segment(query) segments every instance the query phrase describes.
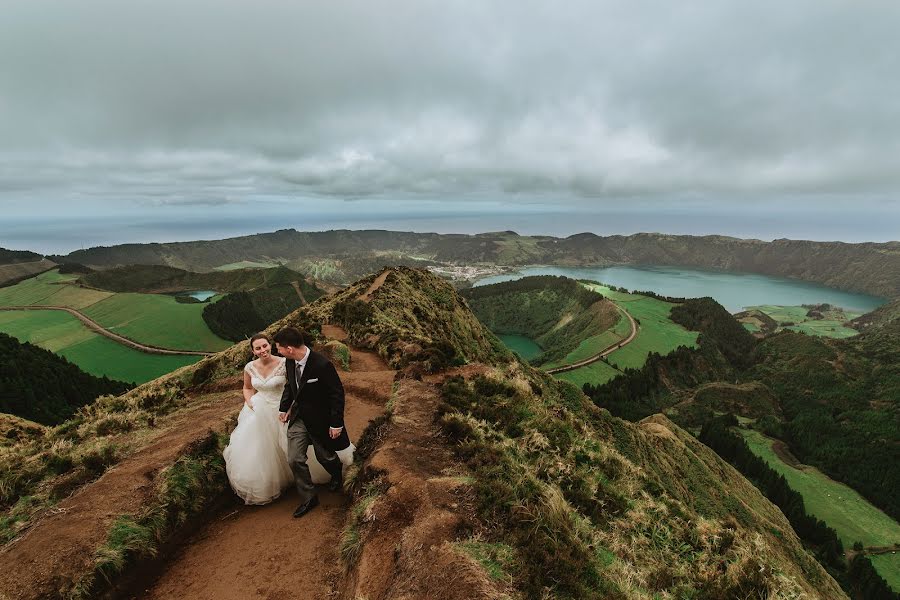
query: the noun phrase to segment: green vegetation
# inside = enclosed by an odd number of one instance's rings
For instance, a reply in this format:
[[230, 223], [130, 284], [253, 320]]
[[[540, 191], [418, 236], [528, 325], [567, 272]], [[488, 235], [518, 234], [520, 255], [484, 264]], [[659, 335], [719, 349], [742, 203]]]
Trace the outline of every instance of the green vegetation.
[[[785, 517], [734, 471], [723, 471], [713, 453], [670, 423], [657, 422], [658, 429], [646, 430], [597, 411], [576, 388], [514, 362], [467, 379], [449, 378], [443, 386], [442, 426], [472, 473], [476, 507], [483, 521], [490, 525], [478, 541], [463, 549], [497, 577], [509, 581], [525, 598], [666, 597], [691, 598], [788, 597], [811, 585], [823, 596], [836, 597], [841, 593], [793, 538], [770, 532], [773, 524], [789, 529]], [[728, 564], [727, 575], [718, 570], [719, 564]], [[775, 562], [775, 555], [791, 558]], [[728, 500], [740, 496], [740, 504]]]
[[587, 384], [598, 385], [609, 381], [622, 374], [622, 372], [606, 362], [601, 360], [580, 368], [555, 374], [554, 377], [561, 380], [570, 382], [580, 388]]
[[145, 344], [171, 349], [216, 351], [227, 347], [229, 343], [213, 334], [202, 320], [203, 305], [179, 303], [173, 296], [152, 294], [114, 293], [85, 288], [76, 284], [74, 275], [61, 275], [56, 271], [50, 271], [10, 287], [0, 289], [0, 306], [19, 306], [34, 305], [70, 307], [78, 310], [104, 327], [120, 335]]
[[604, 301], [603, 296], [588, 290], [573, 280], [561, 277], [539, 276], [468, 289], [462, 292], [477, 317], [495, 334], [527, 336], [545, 351], [530, 361], [548, 368], [575, 362], [577, 357], [584, 358], [598, 353], [609, 345], [605, 341], [618, 339], [610, 332], [606, 337], [600, 337], [623, 318], [609, 302]]
[[240, 261], [218, 266], [213, 270], [222, 271], [230, 271], [240, 269], [261, 269], [279, 267], [281, 263], [265, 261]]
[[44, 258], [40, 255], [30, 251], [17, 251], [0, 248], [0, 265], [21, 263], [38, 261]]
[[[761, 305], [750, 307], [744, 312], [735, 317], [746, 325], [756, 325], [756, 330], [770, 333], [787, 329], [804, 333], [811, 335], [838, 338], [852, 337], [860, 333], [855, 329], [847, 325], [850, 321], [859, 317], [860, 313], [848, 311], [828, 305], [802, 306]], [[764, 324], [755, 323], [758, 313], [762, 313], [770, 317], [771, 321]]]
[[166, 266], [150, 265], [129, 265], [87, 274], [80, 279], [81, 283], [88, 286], [116, 292], [134, 292], [165, 293], [191, 291], [201, 289], [212, 289], [222, 292], [247, 291], [304, 279], [300, 274], [281, 266], [265, 269], [239, 269], [224, 271], [198, 273]]
[[849, 485], [896, 520], [900, 514], [900, 472], [895, 467], [900, 461], [897, 450], [900, 445], [900, 367], [900, 320], [868, 330], [858, 336], [844, 340], [813, 337], [792, 332], [782, 332], [768, 337], [760, 342], [754, 355], [755, 363], [741, 378], [764, 382], [778, 398], [785, 417], [784, 438], [793, 452], [801, 461], [819, 468], [831, 477]]
[[14, 415], [46, 425], [57, 424], [70, 416], [80, 407], [93, 401], [99, 396], [106, 394], [120, 394], [130, 387], [121, 381], [112, 381], [106, 377], [98, 378], [82, 371], [75, 365], [51, 352], [28, 343], [22, 343], [13, 338], [0, 332], [0, 412]]
[[[850, 595], [868, 600], [878, 600], [893, 597], [888, 583], [871, 570], [871, 564], [864, 557], [857, 557], [848, 565], [844, 557], [842, 545], [837, 533], [823, 521], [816, 518], [814, 511], [808, 511], [805, 500], [818, 494], [814, 491], [811, 496], [799, 494], [794, 484], [803, 483], [800, 479], [788, 479], [781, 469], [772, 467], [781, 461], [766, 443], [755, 439], [748, 445], [748, 440], [732, 433], [731, 428], [739, 424], [732, 414], [706, 422], [700, 434], [700, 439], [714, 449], [721, 456], [737, 467], [761, 489], [784, 512], [794, 529], [805, 542], [813, 546], [819, 559], [836, 578]], [[857, 541], [853, 548], [858, 551], [863, 549], [863, 544]], [[771, 457], [762, 459], [757, 452], [761, 450]]]
[[[790, 487], [801, 494], [809, 513], [824, 521], [835, 530], [846, 548], [850, 548], [856, 541], [861, 541], [864, 547], [884, 547], [900, 543], [900, 525], [893, 519], [872, 505], [851, 488], [831, 479], [813, 467], [796, 468], [785, 463], [773, 449], [774, 440], [756, 431], [741, 429], [741, 433], [752, 451], [786, 479]], [[900, 590], [900, 555], [888, 554], [873, 563], [878, 571], [894, 589]]]
[[[674, 322], [670, 317], [670, 313], [675, 305], [666, 301], [638, 294], [625, 293], [600, 284], [588, 283], [587, 287], [602, 294], [630, 313], [640, 323], [637, 337], [627, 345], [609, 355], [609, 362], [620, 369], [643, 367], [650, 352], [665, 355], [680, 346], [696, 347], [697, 334]], [[625, 320], [625, 337], [631, 329]]]
[[[341, 325], [348, 331], [350, 343], [358, 347], [375, 349], [394, 368], [432, 372], [454, 365], [475, 361], [491, 364], [497, 360], [508, 360], [512, 355], [498, 339], [483, 327], [449, 283], [427, 272], [406, 267], [393, 267], [372, 275], [339, 292], [301, 309], [291, 323], [315, 330], [319, 323], [329, 322]], [[372, 293], [368, 302], [359, 299], [382, 276], [383, 284]]]
[[199, 517], [228, 486], [222, 452], [227, 442], [227, 436], [211, 432], [208, 436], [193, 447], [157, 477], [157, 495], [138, 515], [121, 515], [112, 524], [105, 544], [94, 552], [94, 570], [75, 583], [67, 597], [75, 599], [95, 597], [132, 564], [156, 556], [161, 546], [167, 541], [190, 519]]
[[143, 353], [104, 337], [88, 329], [76, 317], [61, 311], [28, 311], [0, 311], [0, 331], [18, 339], [22, 342], [28, 342], [60, 355], [86, 372], [97, 377], [104, 377], [125, 382], [144, 383], [186, 365], [197, 362], [200, 357], [194, 356], [164, 355]]
[[247, 292], [243, 291], [231, 293], [214, 303], [206, 305], [203, 310], [203, 318], [211, 330], [221, 337], [234, 341], [245, 339], [264, 329], [270, 324], [281, 319], [298, 308], [303, 304], [300, 295], [308, 302], [312, 302], [322, 296], [324, 291], [302, 279], [296, 283], [300, 289], [300, 293], [290, 283], [272, 285]]
[[152, 294], [119, 293], [82, 309], [85, 315], [114, 332], [130, 339], [154, 346], [171, 349], [217, 351], [227, 347], [231, 344], [217, 336], [211, 331], [202, 318], [204, 304], [192, 304], [179, 303], [173, 296]]

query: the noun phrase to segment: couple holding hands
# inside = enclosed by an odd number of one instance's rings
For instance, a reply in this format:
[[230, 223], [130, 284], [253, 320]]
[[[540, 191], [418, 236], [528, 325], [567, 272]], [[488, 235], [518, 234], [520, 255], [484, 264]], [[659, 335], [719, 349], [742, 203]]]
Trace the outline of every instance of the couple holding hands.
[[[224, 455], [229, 482], [237, 495], [248, 504], [264, 504], [276, 499], [293, 481], [300, 497], [300, 504], [292, 516], [301, 517], [319, 504], [314, 484], [327, 482], [329, 491], [342, 489], [342, 465], [352, 463], [354, 448], [344, 426], [344, 389], [335, 368], [326, 356], [310, 349], [308, 335], [295, 328], [281, 329], [271, 340], [265, 333], [251, 337], [250, 343], [255, 359], [245, 365], [243, 379], [244, 404]], [[272, 355], [273, 343], [280, 356]]]

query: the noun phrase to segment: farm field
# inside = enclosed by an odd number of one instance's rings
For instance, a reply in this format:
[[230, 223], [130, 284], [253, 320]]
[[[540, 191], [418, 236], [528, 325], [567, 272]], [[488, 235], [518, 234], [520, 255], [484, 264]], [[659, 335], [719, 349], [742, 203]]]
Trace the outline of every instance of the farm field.
[[[669, 319], [669, 314], [673, 304], [646, 296], [622, 293], [602, 285], [585, 284], [588, 288], [599, 292], [630, 313], [639, 323], [639, 330], [636, 338], [629, 344], [609, 355], [609, 362], [620, 369], [642, 367], [649, 353], [654, 352], [664, 355], [682, 345], [695, 348], [698, 333], [687, 330]], [[624, 325], [625, 331], [624, 338], [629, 330], [628, 320], [622, 319], [613, 331]]]
[[79, 287], [70, 283], [77, 277], [70, 275], [61, 275], [56, 271], [51, 271], [6, 288], [0, 288], [0, 306], [24, 306], [29, 305], [62, 306], [77, 309], [107, 329], [138, 342], [170, 349], [186, 350], [216, 351], [229, 347], [231, 343], [214, 335], [202, 319], [203, 304], [185, 304], [177, 302], [173, 296], [153, 294], [115, 293]]
[[620, 371], [602, 361], [597, 361], [586, 366], [570, 371], [558, 373], [553, 375], [555, 378], [567, 381], [574, 384], [580, 388], [586, 383], [596, 385], [604, 383], [612, 379], [621, 374]]
[[61, 355], [87, 372], [96, 376], [104, 376], [126, 382], [144, 383], [188, 364], [192, 364], [201, 358], [197, 356], [182, 356], [146, 354], [122, 345], [89, 330], [75, 316], [59, 311], [31, 311], [0, 311], [0, 331], [17, 338], [22, 342], [29, 342]]
[[[802, 495], [808, 512], [826, 523], [836, 531], [845, 549], [851, 548], [854, 542], [859, 541], [865, 546], [888, 546], [900, 541], [900, 524], [872, 505], [851, 488], [833, 480], [813, 467], [795, 468], [783, 462], [772, 448], [773, 440], [754, 430], [740, 429], [741, 433], [754, 453], [765, 460], [770, 466], [785, 477], [790, 487]], [[877, 570], [895, 590], [900, 590], [900, 554], [886, 554], [871, 558]]]
[[230, 347], [231, 343], [213, 334], [201, 316], [205, 304], [199, 303], [185, 304], [179, 303], [171, 296], [152, 294], [119, 293], [81, 310], [84, 314], [115, 333], [150, 345], [173, 349], [215, 351]]
[[844, 323], [861, 315], [862, 313], [836, 309], [824, 312], [824, 319], [815, 319], [807, 316], [808, 308], [801, 306], [760, 305], [746, 308], [750, 310], [756, 309], [766, 314], [779, 323], [791, 322], [796, 324], [784, 327], [779, 327], [778, 330], [787, 329], [817, 336], [837, 338], [844, 338], [858, 335], [858, 331], [852, 328], [844, 326]]

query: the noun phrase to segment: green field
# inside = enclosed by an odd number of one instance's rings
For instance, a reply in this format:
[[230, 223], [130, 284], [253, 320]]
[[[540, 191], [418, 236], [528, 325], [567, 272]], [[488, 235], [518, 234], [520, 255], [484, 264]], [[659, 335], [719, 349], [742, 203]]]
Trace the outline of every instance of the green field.
[[49, 305], [70, 307], [79, 310], [105, 328], [136, 341], [165, 348], [185, 350], [217, 351], [231, 346], [229, 342], [214, 335], [202, 319], [203, 303], [189, 304], [178, 303], [173, 296], [156, 294], [113, 293], [80, 287], [72, 284], [75, 276], [61, 275], [56, 271], [51, 271], [6, 288], [0, 288], [0, 306]]
[[146, 354], [124, 346], [89, 330], [75, 316], [59, 311], [0, 311], [0, 331], [17, 338], [22, 342], [30, 342], [65, 357], [85, 371], [96, 376], [105, 376], [123, 381], [142, 383], [156, 378], [183, 366], [194, 363], [202, 357], [192, 356], [174, 356]]
[[544, 352], [532, 339], [519, 335], [498, 335], [497, 337], [511, 350], [519, 355], [523, 359], [527, 361], [538, 356]]
[[[772, 468], [785, 477], [790, 487], [802, 495], [808, 512], [826, 523], [836, 531], [846, 549], [851, 548], [854, 542], [861, 541], [864, 546], [889, 546], [900, 541], [900, 524], [872, 505], [852, 489], [831, 479], [813, 467], [805, 466], [800, 470], [785, 464], [772, 449], [773, 440], [756, 431], [740, 429], [753, 453], [765, 460]], [[872, 557], [872, 561], [878, 571], [895, 590], [900, 590], [900, 554], [886, 554]]]
[[229, 347], [231, 343], [214, 335], [202, 318], [204, 303], [179, 304], [173, 296], [153, 294], [118, 293], [81, 310], [84, 314], [114, 332], [134, 340], [157, 346], [171, 349], [217, 351]]
[[593, 385], [598, 385], [606, 382], [621, 374], [619, 371], [602, 361], [598, 361], [586, 366], [570, 371], [554, 374], [555, 378], [571, 382], [581, 388], [585, 382]]
[[762, 305], [747, 307], [747, 310], [758, 310], [768, 315], [780, 324], [788, 322], [796, 323], [794, 325], [783, 327], [779, 326], [778, 330], [787, 329], [801, 332], [811, 335], [836, 338], [844, 338], [858, 335], [858, 331], [852, 328], [844, 326], [844, 323], [861, 315], [862, 313], [846, 311], [841, 309], [834, 309], [826, 312], [823, 319], [814, 319], [807, 316], [808, 308], [800, 306]]
[[[652, 351], [663, 355], [667, 354], [681, 345], [695, 347], [698, 333], [687, 330], [669, 319], [669, 314], [674, 304], [646, 296], [622, 293], [602, 285], [590, 284], [586, 286], [599, 292], [627, 311], [640, 323], [637, 337], [629, 344], [609, 355], [609, 361], [620, 369], [641, 367], [646, 361], [647, 355]], [[614, 330], [624, 326], [625, 336], [630, 329], [628, 321], [623, 319]]]

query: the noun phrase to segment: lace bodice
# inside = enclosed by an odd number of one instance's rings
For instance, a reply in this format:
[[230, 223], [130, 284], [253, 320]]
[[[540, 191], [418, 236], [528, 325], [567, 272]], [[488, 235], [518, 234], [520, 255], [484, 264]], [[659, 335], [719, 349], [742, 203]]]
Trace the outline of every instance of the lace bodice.
[[251, 384], [255, 390], [268, 396], [274, 393], [280, 398], [286, 382], [285, 360], [280, 358], [278, 363], [266, 378], [259, 370], [258, 361], [252, 361], [247, 364], [244, 370], [251, 376]]

